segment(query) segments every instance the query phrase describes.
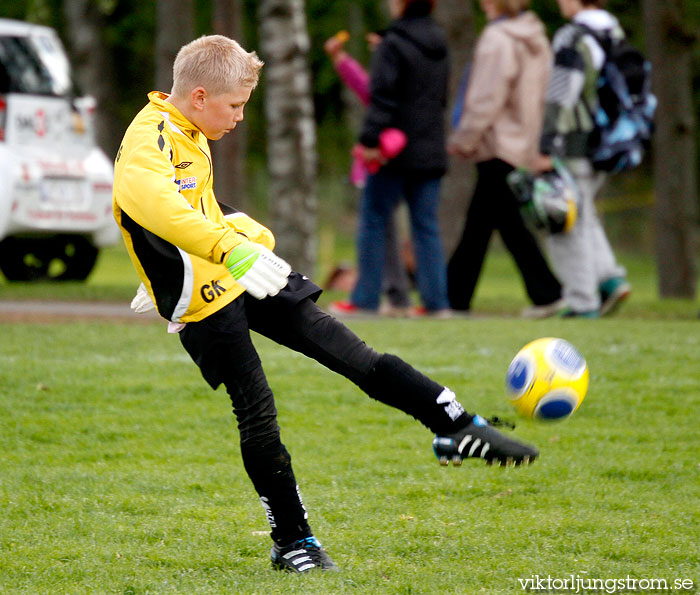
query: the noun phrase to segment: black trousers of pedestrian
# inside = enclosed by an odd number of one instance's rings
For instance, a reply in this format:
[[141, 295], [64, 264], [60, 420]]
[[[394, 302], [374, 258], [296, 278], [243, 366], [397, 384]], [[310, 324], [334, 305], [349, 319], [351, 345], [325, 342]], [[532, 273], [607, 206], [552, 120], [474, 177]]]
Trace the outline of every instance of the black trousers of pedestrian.
[[314, 301], [321, 289], [297, 273], [292, 273], [288, 286], [277, 296], [258, 301], [246, 293], [201, 322], [189, 323], [180, 333], [181, 342], [200, 369], [207, 382], [215, 389], [223, 382], [231, 399], [238, 424], [243, 464], [265, 508], [273, 540], [283, 545], [312, 534], [292, 468], [290, 455], [281, 441], [274, 398], [250, 336], [251, 330], [312, 358], [355, 383], [371, 397], [414, 416], [435, 433], [453, 433], [466, 426], [471, 416], [465, 413], [458, 417], [436, 399], [445, 389], [394, 355], [379, 353], [369, 347], [343, 324], [320, 309]]
[[469, 310], [493, 231], [498, 231], [506, 247], [513, 257], [520, 272], [527, 294], [534, 305], [542, 305], [554, 302], [561, 298], [561, 285], [551, 271], [537, 241], [522, 219], [516, 199], [506, 181], [506, 177], [514, 168], [499, 158], [477, 163], [478, 180], [468, 210], [462, 237], [448, 264], [448, 295], [452, 309]]

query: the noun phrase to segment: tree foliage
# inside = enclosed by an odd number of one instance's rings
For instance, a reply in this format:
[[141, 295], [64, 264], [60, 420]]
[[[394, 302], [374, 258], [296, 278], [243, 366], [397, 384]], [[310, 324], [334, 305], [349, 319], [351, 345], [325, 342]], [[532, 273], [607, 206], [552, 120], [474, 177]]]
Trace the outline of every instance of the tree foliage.
[[[320, 170], [324, 176], [344, 176], [349, 164], [349, 149], [355, 140], [357, 121], [349, 117], [347, 94], [323, 50], [324, 41], [341, 29], [348, 29], [351, 35], [348, 48], [361, 62], [368, 63], [370, 56], [364, 37], [366, 32], [382, 30], [388, 22], [387, 3], [381, 0], [306, 0], [304, 4], [310, 44], [307, 57], [311, 73], [314, 117], [318, 132], [317, 137]], [[109, 72], [112, 95], [105, 97], [104, 86], [83, 84], [79, 92], [98, 95], [103, 113], [109, 114], [110, 127], [105, 128], [107, 134], [118, 137], [146, 100], [146, 93], [155, 87], [157, 47], [157, 0], [82, 0], [88, 8], [103, 46], [103, 63], [110, 65], [101, 72]], [[76, 0], [0, 0], [0, 14], [6, 17], [54, 26], [71, 51], [66, 6]], [[260, 87], [246, 109], [245, 148], [248, 163], [263, 166], [268, 161], [267, 124], [264, 105], [266, 78], [264, 69]], [[640, 48], [647, 50], [642, 8], [656, 5], [625, 0], [608, 0], [608, 8], [619, 18], [631, 41]], [[240, 40], [246, 48], [261, 51], [259, 0], [238, 0], [242, 15]], [[214, 33], [213, 13], [218, 3], [229, 0], [189, 0], [185, 3], [171, 2], [174, 11], [186, 4], [194, 7], [194, 35]], [[700, 35], [700, 3], [696, 0], [672, 0], [683, 16], [679, 30], [670, 34], [697, 39]], [[555, 3], [550, 0], [532, 0], [532, 7], [544, 21], [550, 36], [563, 22]], [[700, 110], [700, 45], [696, 42], [691, 48], [690, 67], [692, 82], [692, 111], [690, 119]], [[475, 0], [470, 6], [445, 0], [440, 7], [443, 12], [473, 9], [473, 24], [477, 32], [485, 25], [484, 17]], [[675, 65], [662, 60], [653, 65], [667, 75]], [[110, 152], [118, 142], [117, 137], [102, 144]], [[464, 62], [465, 54], [453, 52], [457, 62]], [[647, 168], [633, 175], [650, 176], [651, 170]], [[695, 126], [695, 143], [697, 147], [700, 131]], [[453, 67], [461, 71], [464, 64], [456, 62]], [[657, 178], [665, 173], [657, 167], [655, 173]], [[663, 108], [657, 117], [665, 117]], [[693, 156], [697, 168], [699, 158]], [[661, 3], [666, 0], [648, 0]]]
[[[310, 65], [313, 76], [315, 113], [318, 124], [323, 127], [323, 134], [319, 135], [321, 145], [327, 137], [331, 146], [339, 142], [346, 145], [352, 141], [352, 133], [345, 124], [341, 84], [323, 50], [323, 42], [340, 29], [352, 29], [349, 50], [362, 61], [369, 62], [369, 53], [363, 39], [364, 32], [380, 30], [389, 22], [385, 3], [377, 0], [358, 0], [353, 2], [320, 0], [306, 0], [308, 28], [311, 40]], [[103, 39], [114, 59], [116, 83], [119, 93], [116, 112], [123, 128], [145, 101], [145, 95], [155, 84], [156, 0], [91, 0], [104, 16]], [[62, 3], [71, 0], [0, 0], [0, 13], [5, 17], [47, 24], [57, 29], [67, 46], [66, 24], [62, 15]], [[619, 18], [633, 41], [640, 47], [644, 46], [640, 3], [623, 0], [609, 0], [608, 6]], [[244, 0], [243, 44], [250, 49], [259, 49], [257, 26], [257, 0]], [[196, 35], [211, 33], [213, 0], [194, 0]], [[548, 0], [533, 0], [532, 7], [544, 20], [550, 34], [563, 23], [555, 3]], [[689, 29], [696, 32], [700, 29], [700, 3], [694, 0], [684, 0]], [[262, 101], [255, 98], [247, 115], [254, 133], [263, 131]], [[700, 107], [700, 44], [697, 45], [694, 58], [695, 104]], [[264, 151], [264, 143], [252, 143], [249, 149], [254, 153]], [[477, 29], [484, 24], [482, 12], [475, 11]], [[320, 153], [328, 153], [323, 145]], [[88, 94], [90, 89], [81, 89]]]

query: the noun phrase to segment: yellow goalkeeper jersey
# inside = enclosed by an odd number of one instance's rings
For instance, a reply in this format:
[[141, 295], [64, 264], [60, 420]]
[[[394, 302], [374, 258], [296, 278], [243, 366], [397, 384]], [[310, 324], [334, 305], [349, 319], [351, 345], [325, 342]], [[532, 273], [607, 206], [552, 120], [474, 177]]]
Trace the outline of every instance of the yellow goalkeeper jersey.
[[225, 216], [214, 195], [212, 158], [206, 137], [167, 100], [168, 95], [151, 91], [148, 103], [133, 120], [126, 132], [116, 158], [113, 191], [113, 210], [132, 262], [162, 317], [173, 322], [192, 322], [200, 320], [224, 307], [245, 290], [234, 280], [223, 263], [228, 252], [246, 238], [274, 249], [274, 237], [269, 230], [243, 213], [235, 212]]

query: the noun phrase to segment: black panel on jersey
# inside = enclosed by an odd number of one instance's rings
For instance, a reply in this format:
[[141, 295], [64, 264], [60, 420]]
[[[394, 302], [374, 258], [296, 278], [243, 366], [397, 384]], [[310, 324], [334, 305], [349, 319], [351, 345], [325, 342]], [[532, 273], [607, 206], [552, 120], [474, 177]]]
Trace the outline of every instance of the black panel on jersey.
[[222, 201], [217, 201], [218, 204], [221, 210], [224, 215], [225, 216], [233, 214], [240, 212], [239, 210], [225, 203], [220, 202]]
[[171, 320], [174, 311], [181, 296], [184, 274], [184, 265], [181, 255], [176, 246], [164, 240], [141, 226], [132, 219], [122, 209], [121, 216], [121, 223], [125, 230], [130, 234], [135, 254], [144, 270], [151, 284], [156, 301], [158, 312], [166, 319]]

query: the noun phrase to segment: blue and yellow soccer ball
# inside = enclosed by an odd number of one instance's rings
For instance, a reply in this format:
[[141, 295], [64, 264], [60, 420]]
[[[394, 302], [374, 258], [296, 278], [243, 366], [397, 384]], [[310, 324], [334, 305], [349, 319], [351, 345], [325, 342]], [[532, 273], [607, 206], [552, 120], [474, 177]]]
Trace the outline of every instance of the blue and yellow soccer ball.
[[509, 365], [506, 376], [506, 384], [508, 395], [518, 414], [526, 418], [547, 421], [563, 420], [571, 415], [578, 409], [586, 394], [589, 381], [589, 373], [586, 360], [574, 346], [563, 338], [539, 338], [526, 345], [518, 352]]

